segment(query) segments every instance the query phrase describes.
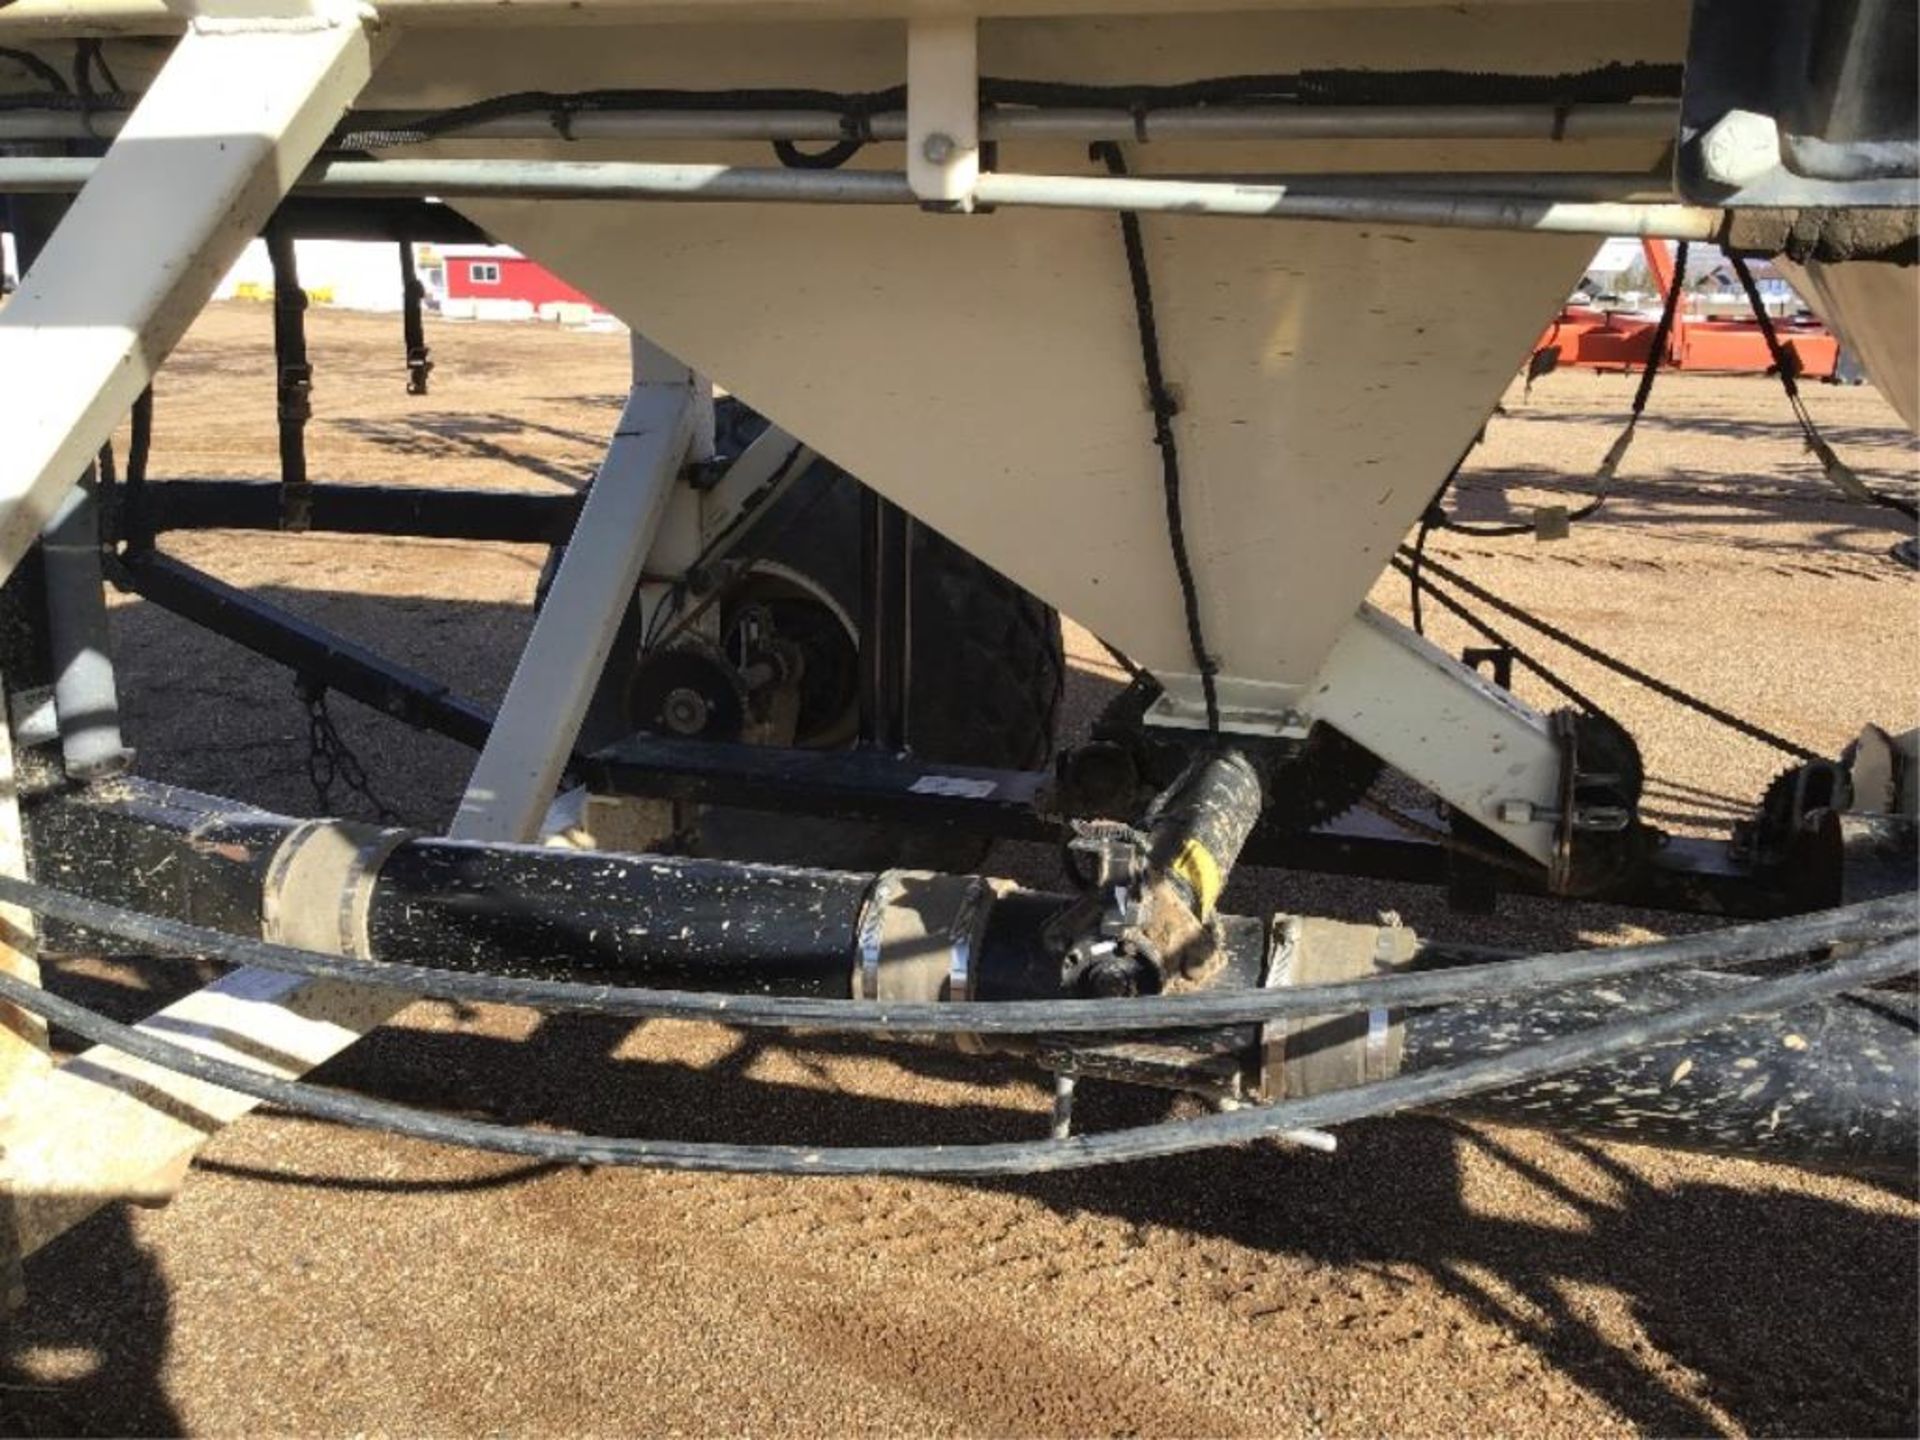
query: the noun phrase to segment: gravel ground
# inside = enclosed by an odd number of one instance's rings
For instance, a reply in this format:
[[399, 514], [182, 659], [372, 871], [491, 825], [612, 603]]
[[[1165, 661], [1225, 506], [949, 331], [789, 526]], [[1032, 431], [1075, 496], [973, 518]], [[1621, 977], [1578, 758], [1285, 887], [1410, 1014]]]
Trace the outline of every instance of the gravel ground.
[[[1426, 1119], [1354, 1126], [1334, 1157], [1263, 1148], [1107, 1173], [998, 1184], [742, 1179], [528, 1167], [269, 1115], [220, 1135], [170, 1208], [103, 1212], [28, 1263], [29, 1305], [0, 1326], [0, 1433], [425, 1434], [508, 1433], [1418, 1434], [1915, 1434], [1916, 1206], [1912, 1188]], [[1611, 502], [1564, 543], [1437, 538], [1433, 554], [1622, 655], [1822, 751], [1835, 751], [1867, 720], [1912, 725], [1920, 686], [1913, 576], [1890, 562], [1883, 514], [1838, 503], [1808, 463], [1772, 381], [1664, 376]], [[908, 1049], [875, 1052], [821, 1038], [769, 1039], [677, 1024], [628, 1025], [421, 1004], [320, 1074], [415, 1103], [627, 1133], [840, 1143], [1031, 1136], [1047, 1101], [1029, 1072]], [[576, 487], [590, 470], [624, 389], [625, 341], [527, 328], [436, 326], [434, 394], [407, 399], [397, 324], [316, 311], [315, 473], [339, 479]], [[509, 675], [542, 553], [523, 547], [199, 535], [167, 547], [491, 700]], [[306, 717], [285, 678], [135, 601], [115, 608], [133, 734], [147, 774], [308, 812]], [[158, 475], [261, 475], [272, 453], [268, 312], [234, 305], [209, 311], [166, 372], [159, 390]], [[1463, 514], [1495, 519], [1540, 498], [1576, 498], [1626, 413], [1629, 379], [1567, 372], [1510, 397], [1461, 485]], [[1656, 819], [1699, 834], [1722, 830], [1785, 760], [1569, 659], [1565, 672], [1632, 727], [1646, 751]], [[1436, 897], [1268, 871], [1237, 880], [1229, 904], [1364, 916], [1390, 902], [1426, 933], [1509, 943], [1619, 942], [1685, 924], [1674, 917], [1506, 901], [1492, 922], [1450, 915]], [[387, 803], [424, 826], [445, 821], [471, 758], [341, 702], [335, 716]], [[1873, 483], [1914, 489], [1913, 444], [1873, 392], [1815, 387], [1808, 400], [1831, 440]], [[57, 988], [128, 1016], [196, 981], [180, 966], [55, 965]], [[1116, 683], [1098, 648], [1073, 631], [1072, 723], [1083, 723]], [[1150, 1120], [1163, 1102], [1086, 1086], [1081, 1112], [1093, 1126]], [[1006, 846], [990, 867], [1040, 885], [1057, 880], [1049, 855]]]

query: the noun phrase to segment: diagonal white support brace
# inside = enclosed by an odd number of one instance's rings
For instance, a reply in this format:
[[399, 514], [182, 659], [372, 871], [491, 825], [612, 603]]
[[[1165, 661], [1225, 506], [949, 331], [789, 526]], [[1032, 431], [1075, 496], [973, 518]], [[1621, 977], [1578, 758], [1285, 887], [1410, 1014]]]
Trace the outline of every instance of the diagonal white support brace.
[[375, 63], [374, 44], [356, 12], [343, 6], [330, 12], [276, 20], [198, 21], [180, 42], [0, 316], [0, 580], [12, 570], [97, 451], [367, 81]]
[[527, 842], [536, 838], [648, 554], [692, 439], [697, 381], [682, 367], [677, 379], [635, 382], [603, 465], [591, 489], [449, 833], [457, 839]]
[[1555, 829], [1550, 819], [1532, 818], [1517, 823], [1502, 818], [1503, 802], [1526, 801], [1534, 813], [1553, 811], [1558, 802], [1561, 756], [1545, 718], [1373, 606], [1365, 605], [1344, 631], [1300, 706], [1313, 719], [1323, 720], [1542, 864], [1551, 864]]

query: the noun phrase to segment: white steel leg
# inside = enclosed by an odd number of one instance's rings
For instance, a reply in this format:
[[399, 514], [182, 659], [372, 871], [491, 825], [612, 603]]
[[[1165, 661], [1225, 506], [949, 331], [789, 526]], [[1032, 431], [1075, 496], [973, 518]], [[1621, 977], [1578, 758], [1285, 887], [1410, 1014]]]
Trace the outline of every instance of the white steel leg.
[[1503, 802], [1526, 801], [1533, 812], [1551, 812], [1557, 807], [1561, 758], [1545, 718], [1373, 606], [1366, 605], [1344, 631], [1301, 705], [1307, 715], [1333, 726], [1533, 858], [1550, 864], [1555, 834], [1552, 819], [1502, 820]]
[[[450, 831], [455, 839], [529, 842], [535, 839], [603, 668], [691, 442], [696, 409], [696, 376], [677, 365], [677, 378], [636, 380], [607, 455], [592, 487]], [[636, 377], [651, 368], [636, 337]]]
[[276, 20], [195, 20], [0, 316], [0, 579], [12, 570], [104, 441], [366, 82], [376, 61], [368, 32], [351, 7]]
[[[351, 10], [247, 23], [202, 19], [186, 35], [0, 316], [0, 577], [10, 572], [226, 272], [366, 82], [375, 63], [370, 37]], [[0, 1153], [0, 1263], [23, 1256], [112, 1199], [164, 1196], [204, 1138], [254, 1103], [97, 1048], [43, 1077], [26, 1109], [6, 1116]], [[282, 1074], [298, 1074], [336, 1052], [394, 1008], [390, 996], [323, 994], [289, 977], [240, 971], [150, 1018], [146, 1026], [189, 1044]]]

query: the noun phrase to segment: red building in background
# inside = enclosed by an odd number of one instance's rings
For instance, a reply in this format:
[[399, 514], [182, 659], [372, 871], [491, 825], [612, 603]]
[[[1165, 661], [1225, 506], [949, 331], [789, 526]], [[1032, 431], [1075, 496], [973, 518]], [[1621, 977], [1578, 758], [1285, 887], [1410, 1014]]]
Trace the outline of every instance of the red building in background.
[[509, 248], [496, 246], [439, 246], [443, 269], [441, 292], [444, 312], [481, 318], [554, 318], [544, 307], [584, 307], [597, 314], [607, 313], [604, 308], [530, 259]]

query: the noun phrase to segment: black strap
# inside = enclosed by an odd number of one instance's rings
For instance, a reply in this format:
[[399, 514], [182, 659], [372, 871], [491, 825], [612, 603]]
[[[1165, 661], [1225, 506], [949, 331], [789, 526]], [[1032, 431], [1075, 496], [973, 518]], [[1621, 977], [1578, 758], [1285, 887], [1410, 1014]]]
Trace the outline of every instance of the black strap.
[[1821, 461], [1826, 476], [1851, 498], [1883, 506], [1912, 519], [1920, 519], [1920, 509], [1912, 503], [1870, 488], [1838, 456], [1820, 433], [1798, 390], [1797, 377], [1800, 367], [1797, 355], [1780, 340], [1745, 258], [1729, 252], [1729, 260], [1742, 285], [1790, 405], [1803, 432], [1808, 449]]
[[304, 532], [311, 523], [312, 492], [304, 441], [305, 424], [311, 417], [312, 369], [307, 355], [304, 319], [308, 301], [299, 281], [293, 238], [277, 226], [267, 231], [266, 240], [274, 282], [273, 308], [282, 529]]
[[403, 330], [408, 376], [406, 391], [409, 395], [425, 396], [429, 389], [429, 377], [434, 367], [424, 335], [422, 312], [425, 290], [417, 271], [412, 241], [403, 239], [398, 244], [402, 283]]
[[[1815, 752], [1728, 711], [1601, 650], [1514, 603], [1495, 594], [1438, 561], [1428, 558], [1424, 566], [1440, 576], [1446, 583], [1578, 655], [1673, 702], [1713, 720], [1745, 736], [1805, 761], [1823, 758]], [[1571, 695], [1555, 677], [1551, 677], [1523, 657], [1518, 657], [1551, 683]], [[1483, 633], [1494, 639], [1492, 632], [1476, 625]], [[1394, 564], [1405, 568], [1402, 558], [1396, 557]]]

